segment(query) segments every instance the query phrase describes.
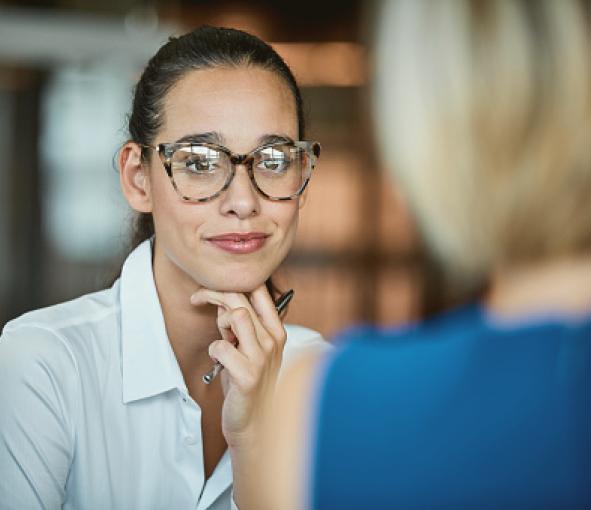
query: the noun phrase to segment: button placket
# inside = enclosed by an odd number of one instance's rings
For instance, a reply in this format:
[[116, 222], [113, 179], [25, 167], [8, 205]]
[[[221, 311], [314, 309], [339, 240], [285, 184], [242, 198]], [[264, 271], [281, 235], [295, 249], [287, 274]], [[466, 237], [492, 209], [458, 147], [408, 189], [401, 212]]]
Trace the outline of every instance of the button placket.
[[185, 445], [190, 446], [196, 446], [199, 442], [199, 438], [195, 431], [200, 431], [201, 421], [201, 411], [198, 405], [192, 400], [190, 396], [182, 392], [180, 393], [181, 400], [181, 413], [183, 417], [183, 430], [181, 431]]

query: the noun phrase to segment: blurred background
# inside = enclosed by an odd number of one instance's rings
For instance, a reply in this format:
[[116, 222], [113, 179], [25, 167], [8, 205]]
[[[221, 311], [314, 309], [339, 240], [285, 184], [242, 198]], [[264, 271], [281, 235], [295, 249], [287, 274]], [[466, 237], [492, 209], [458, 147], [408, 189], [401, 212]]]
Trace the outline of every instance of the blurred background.
[[227, 2], [199, 0], [148, 1], [128, 0], [0, 0], [0, 324], [28, 310], [62, 301], [110, 285], [126, 253], [128, 228], [131, 213], [120, 191], [116, 161], [118, 149], [125, 140], [125, 125], [133, 84], [148, 58], [172, 35], [181, 34], [199, 25], [210, 24], [246, 29], [272, 44], [291, 66], [302, 87], [308, 118], [308, 139], [322, 142], [323, 153], [311, 181], [308, 202], [303, 209], [296, 245], [277, 278], [280, 289], [294, 288], [296, 293], [288, 314], [288, 322], [304, 324], [329, 336], [351, 324], [368, 321], [396, 325], [440, 310], [446, 303], [438, 269], [423, 252], [404, 206], [383, 178], [375, 151], [368, 97], [372, 8], [363, 0], [340, 0], [335, 7], [316, 0]]

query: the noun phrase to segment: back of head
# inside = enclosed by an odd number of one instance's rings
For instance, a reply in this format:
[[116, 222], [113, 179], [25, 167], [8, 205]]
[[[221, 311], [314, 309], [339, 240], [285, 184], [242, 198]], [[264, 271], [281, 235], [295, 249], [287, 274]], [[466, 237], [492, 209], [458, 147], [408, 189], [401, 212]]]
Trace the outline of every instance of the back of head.
[[591, 185], [591, 47], [589, 2], [574, 0], [385, 0], [381, 8], [376, 43], [375, 111], [384, 161], [405, 193], [425, 239], [456, 281], [475, 282], [487, 277], [495, 267], [528, 264], [554, 258], [591, 252], [591, 201], [587, 195]]

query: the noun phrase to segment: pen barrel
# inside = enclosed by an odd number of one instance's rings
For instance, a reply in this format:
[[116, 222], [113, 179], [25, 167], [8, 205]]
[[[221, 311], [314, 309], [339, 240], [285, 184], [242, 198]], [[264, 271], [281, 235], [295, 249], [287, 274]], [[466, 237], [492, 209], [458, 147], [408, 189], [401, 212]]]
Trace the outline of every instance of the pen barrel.
[[222, 363], [216, 362], [212, 369], [206, 374], [203, 377], [203, 381], [207, 384], [209, 384], [219, 373], [222, 369], [223, 367], [224, 366], [220, 364]]

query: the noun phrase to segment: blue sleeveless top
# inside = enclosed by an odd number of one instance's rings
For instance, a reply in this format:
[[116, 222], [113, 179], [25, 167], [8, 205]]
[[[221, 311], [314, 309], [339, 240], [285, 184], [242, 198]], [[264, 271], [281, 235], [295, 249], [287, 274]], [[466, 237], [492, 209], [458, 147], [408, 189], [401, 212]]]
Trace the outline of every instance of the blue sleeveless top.
[[450, 311], [415, 327], [402, 330], [363, 326], [352, 328], [335, 339], [338, 349], [326, 365], [317, 406], [315, 436], [312, 448], [314, 458], [311, 485], [313, 508], [322, 510], [423, 509], [591, 509], [591, 317], [569, 324], [561, 317], [546, 317], [516, 324], [497, 324], [476, 304]]

